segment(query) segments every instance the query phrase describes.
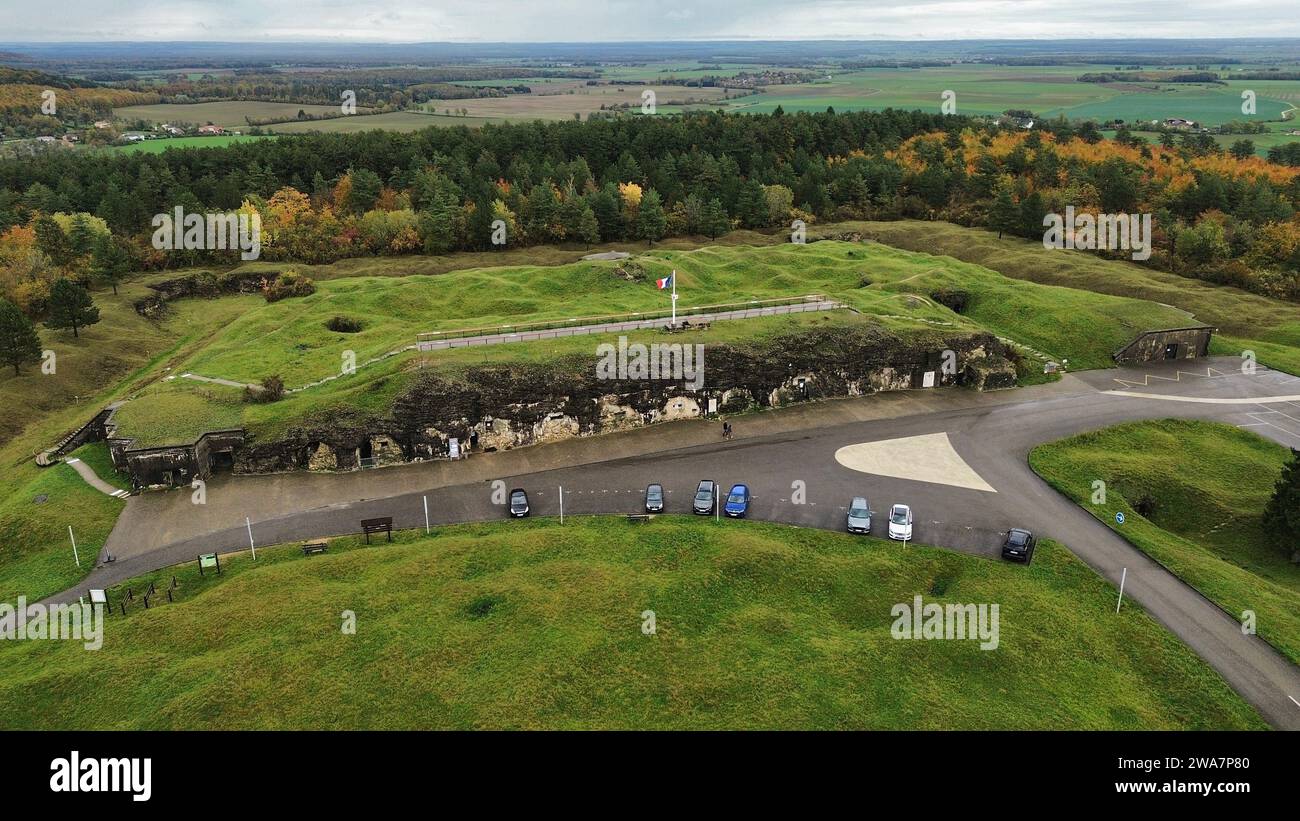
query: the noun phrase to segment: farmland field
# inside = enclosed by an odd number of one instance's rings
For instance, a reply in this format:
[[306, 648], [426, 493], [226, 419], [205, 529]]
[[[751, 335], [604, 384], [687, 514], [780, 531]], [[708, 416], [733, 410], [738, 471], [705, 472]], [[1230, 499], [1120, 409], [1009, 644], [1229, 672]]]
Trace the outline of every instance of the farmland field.
[[114, 147], [113, 150], [125, 153], [158, 153], [173, 148], [218, 147], [223, 147], [237, 143], [268, 138], [263, 136], [243, 135], [216, 135], [212, 136], [181, 137], [147, 140]]
[[127, 121], [142, 120], [159, 124], [163, 123], [203, 125], [209, 123], [225, 128], [244, 129], [249, 127], [247, 118], [259, 119], [280, 118], [291, 120], [301, 111], [310, 115], [339, 114], [339, 106], [243, 101], [185, 104], [162, 104], [126, 107], [115, 109], [114, 113], [117, 118]]

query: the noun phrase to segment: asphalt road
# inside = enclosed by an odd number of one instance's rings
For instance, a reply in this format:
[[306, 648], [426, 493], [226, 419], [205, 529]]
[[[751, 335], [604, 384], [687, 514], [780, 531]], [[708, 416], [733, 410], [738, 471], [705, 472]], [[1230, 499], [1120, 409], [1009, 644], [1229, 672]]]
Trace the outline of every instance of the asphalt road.
[[[465, 481], [429, 481], [430, 473], [408, 472], [398, 493], [389, 480], [382, 498], [345, 497], [314, 505], [310, 498], [295, 498], [272, 514], [253, 517], [252, 530], [259, 545], [358, 532], [359, 519], [391, 515], [397, 528], [423, 527], [426, 497], [432, 524], [504, 519], [504, 489], [527, 488], [535, 515], [558, 515], [562, 488], [565, 515], [640, 511], [645, 485], [657, 481], [667, 490], [668, 512], [686, 512], [699, 479], [748, 483], [754, 496], [750, 518], [840, 530], [850, 498], [863, 494], [880, 516], [872, 532], [883, 536], [883, 513], [895, 502], [911, 504], [915, 517], [914, 540], [996, 559], [1006, 528], [1024, 527], [1062, 542], [1117, 587], [1125, 570], [1125, 594], [1182, 639], [1275, 727], [1300, 730], [1300, 670], [1257, 637], [1243, 634], [1237, 621], [1044, 483], [1026, 465], [1031, 447], [1080, 432], [1136, 419], [1170, 417], [1210, 419], [1244, 427], [1289, 446], [1300, 447], [1300, 378], [1261, 368], [1253, 375], [1239, 373], [1237, 360], [1203, 361], [1076, 374], [1063, 385], [1010, 391], [977, 399], [931, 400], [924, 411], [834, 424], [802, 424], [780, 431], [779, 415], [768, 416], [758, 435], [673, 447], [674, 437], [660, 435], [661, 448], [622, 457], [615, 446], [581, 464], [515, 471], [491, 478], [493, 465], [520, 467], [519, 452], [475, 456], [465, 464]], [[145, 518], [164, 516], [159, 505], [175, 504], [174, 516], [190, 515], [187, 491], [133, 499], [108, 544], [124, 546], [117, 562], [99, 565], [84, 583], [54, 599], [69, 600], [90, 587], [101, 587], [207, 552], [247, 549], [249, 536], [242, 521], [171, 541], [150, 535]], [[952, 449], [993, 491], [901, 478], [935, 466], [919, 461], [932, 458], [891, 440], [945, 433]], [[881, 452], [898, 454], [892, 477], [852, 470], [835, 459], [841, 447], [870, 442], [889, 442]], [[369, 477], [354, 473], [336, 477], [286, 478], [290, 482], [337, 482], [353, 490]], [[799, 483], [806, 494], [802, 504], [795, 501]], [[444, 462], [438, 476], [453, 475]], [[119, 530], [138, 535], [119, 539]]]

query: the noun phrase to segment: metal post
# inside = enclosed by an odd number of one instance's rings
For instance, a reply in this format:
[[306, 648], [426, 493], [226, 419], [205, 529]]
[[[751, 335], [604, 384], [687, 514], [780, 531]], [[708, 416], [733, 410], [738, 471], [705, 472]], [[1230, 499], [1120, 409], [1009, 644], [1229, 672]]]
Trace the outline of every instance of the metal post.
[[251, 529], [251, 520], [246, 516], [246, 524], [248, 531], [250, 545], [250, 549], [252, 552], [252, 558], [256, 560], [255, 546]]
[[1116, 613], [1119, 613], [1122, 600], [1127, 571], [1126, 567], [1123, 569], [1116, 609]]
[[74, 554], [74, 560], [78, 568], [80, 567], [79, 558], [73, 530], [71, 525], [69, 525], [68, 530]]
[[559, 495], [560, 517], [560, 523], [563, 524], [564, 518], [563, 488], [559, 485]]
[[427, 495], [422, 497], [423, 498], [424, 516], [426, 524], [426, 534], [430, 534], [430, 527], [428, 509], [427, 499]]

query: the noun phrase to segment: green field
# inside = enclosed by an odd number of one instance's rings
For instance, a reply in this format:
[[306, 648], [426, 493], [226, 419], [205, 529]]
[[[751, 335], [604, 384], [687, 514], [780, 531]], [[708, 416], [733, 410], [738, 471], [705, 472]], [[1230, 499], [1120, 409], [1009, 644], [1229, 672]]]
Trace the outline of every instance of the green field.
[[[108, 619], [102, 649], [88, 653], [79, 642], [4, 642], [0, 726], [8, 729], [323, 728], [767, 728], [800, 729], [978, 728], [1263, 729], [1262, 719], [1182, 643], [1133, 605], [1114, 614], [1114, 589], [1065, 549], [1045, 540], [1029, 568], [935, 549], [783, 526], [662, 517], [637, 527], [616, 519], [537, 520], [444, 528], [432, 535], [400, 534], [396, 545], [363, 549], [354, 538], [334, 540], [328, 554], [305, 558], [293, 547], [225, 558], [223, 575], [200, 578], [192, 563], [156, 574], [160, 591], [178, 575], [178, 601]], [[983, 651], [975, 640], [904, 641], [891, 637], [892, 608], [920, 594], [927, 602], [999, 604], [999, 646]], [[344, 610], [356, 614], [355, 635], [342, 632]], [[642, 633], [646, 610], [655, 613], [655, 634]]]
[[217, 136], [191, 137], [180, 137], [163, 139], [147, 140], [113, 147], [112, 150], [127, 153], [160, 153], [166, 150], [176, 148], [213, 147], [224, 147], [237, 143], [270, 138], [264, 136], [242, 135], [219, 135]]
[[[676, 269], [683, 312], [694, 306], [825, 293], [862, 313], [723, 322], [689, 340], [704, 342], [741, 341], [812, 322], [879, 322], [892, 329], [918, 331], [987, 329], [1078, 368], [1110, 366], [1110, 353], [1152, 325], [1180, 322], [1179, 312], [1140, 301], [1012, 280], [979, 266], [885, 247], [843, 242], [822, 242], [808, 245], [706, 247], [695, 251], [651, 251], [634, 258], [644, 279], [632, 283], [618, 273], [628, 261], [596, 261], [557, 266], [526, 266], [453, 271], [439, 276], [374, 277], [326, 280], [312, 296], [270, 304], [243, 314], [177, 371], [248, 383], [276, 373], [294, 388], [340, 372], [343, 351], [354, 351], [357, 363], [412, 344], [420, 332], [665, 310], [667, 301], [652, 282]], [[405, 364], [418, 356], [410, 351], [272, 405], [244, 405], [239, 390], [180, 378], [156, 385], [117, 413], [120, 434], [138, 437], [140, 446], [187, 441], [204, 430], [242, 426], [268, 434], [327, 404], [344, 403], [381, 411], [404, 381]], [[568, 353], [589, 353], [600, 339], [577, 337], [553, 341], [434, 353], [424, 362], [448, 368], [466, 362], [553, 359]], [[972, 295], [965, 315], [958, 315], [929, 299], [933, 292], [956, 287]], [[361, 319], [364, 330], [351, 335], [329, 331], [323, 323], [335, 314]]]
[[[1248, 610], [1256, 613], [1258, 634], [1295, 662], [1300, 664], [1300, 569], [1263, 533], [1260, 516], [1289, 453], [1286, 448], [1233, 426], [1197, 421], [1164, 420], [1128, 424], [1088, 433], [1033, 449], [1029, 463], [1047, 481], [1235, 617]], [[1106, 481], [1106, 505], [1091, 505], [1093, 479]], [[1145, 499], [1152, 507], [1144, 517], [1134, 509]], [[1113, 521], [1117, 510], [1127, 514], [1122, 527]]]

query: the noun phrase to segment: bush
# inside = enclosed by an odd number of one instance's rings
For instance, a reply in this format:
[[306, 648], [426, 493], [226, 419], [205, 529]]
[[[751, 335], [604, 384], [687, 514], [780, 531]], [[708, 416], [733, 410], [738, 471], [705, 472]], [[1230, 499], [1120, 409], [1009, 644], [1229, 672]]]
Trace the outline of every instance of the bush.
[[326, 328], [332, 331], [342, 333], [357, 333], [362, 329], [363, 325], [360, 320], [349, 317], [337, 315], [327, 320], [324, 324]]
[[285, 393], [285, 386], [282, 378], [277, 375], [265, 377], [261, 382], [261, 389], [259, 390], [251, 386], [245, 387], [244, 396], [246, 402], [267, 403], [275, 402], [282, 399]]
[[315, 289], [314, 283], [310, 278], [291, 271], [281, 272], [278, 279], [273, 282], [264, 280], [262, 288], [265, 298], [268, 303], [292, 297], [304, 297], [314, 293]]

